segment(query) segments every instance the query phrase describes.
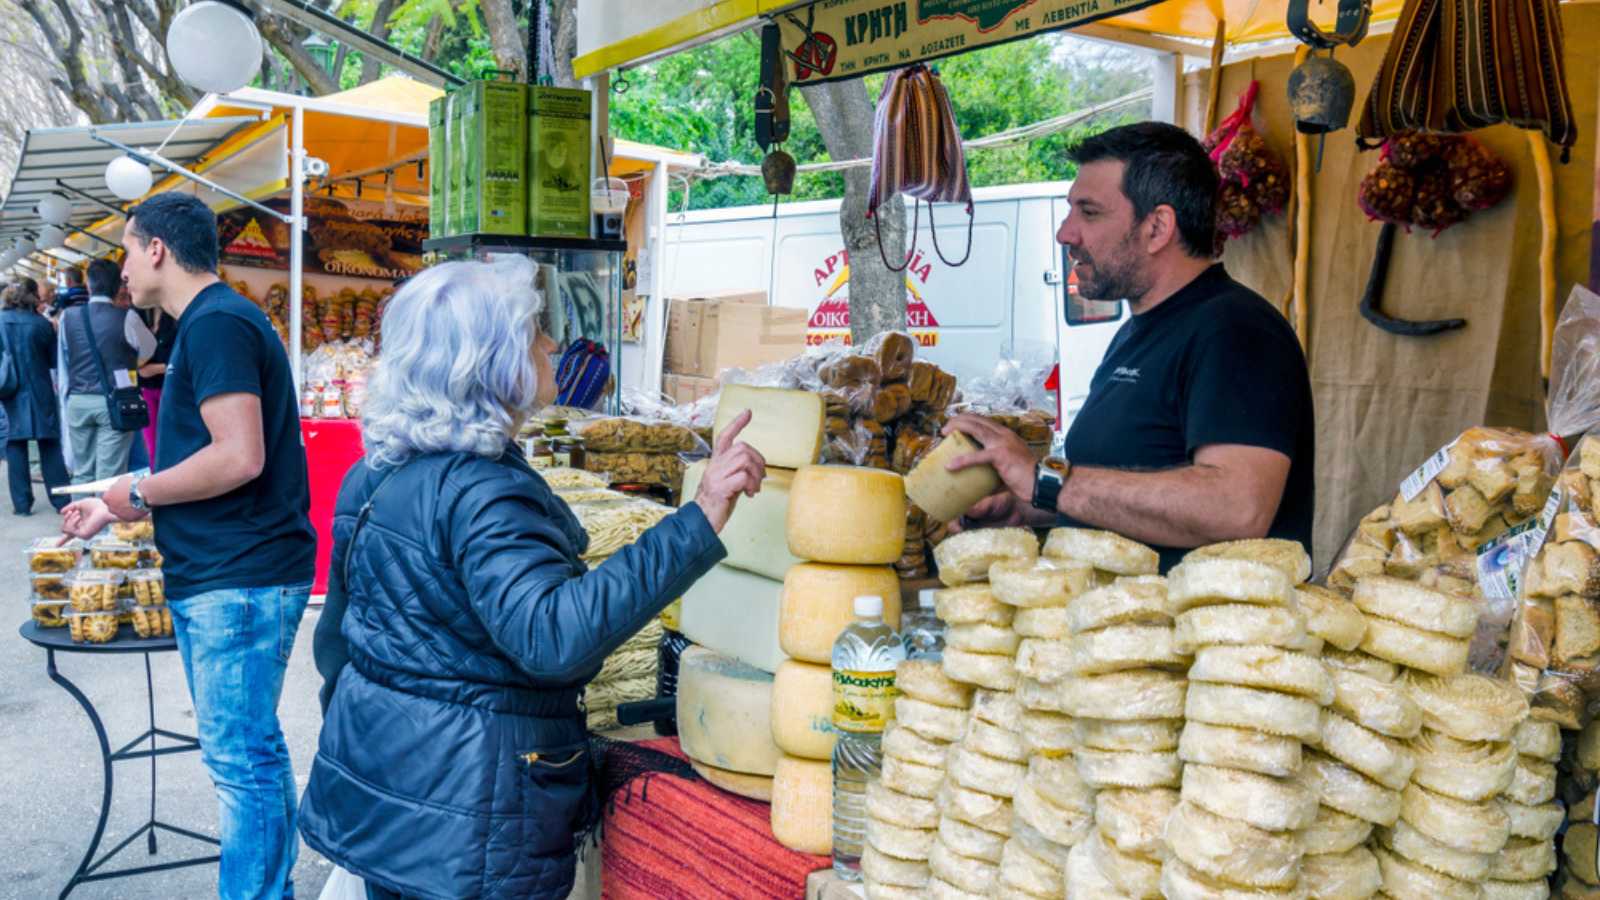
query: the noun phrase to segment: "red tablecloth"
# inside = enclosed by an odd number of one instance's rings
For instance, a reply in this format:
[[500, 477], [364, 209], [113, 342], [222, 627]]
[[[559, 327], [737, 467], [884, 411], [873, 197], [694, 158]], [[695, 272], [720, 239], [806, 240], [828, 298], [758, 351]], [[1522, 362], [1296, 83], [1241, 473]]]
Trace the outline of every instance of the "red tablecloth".
[[350, 468], [363, 454], [361, 429], [358, 420], [332, 419], [303, 419], [301, 423], [303, 443], [307, 459], [308, 476], [311, 498], [309, 515], [318, 539], [316, 571], [312, 594], [319, 595], [326, 594], [332, 547], [332, 520], [338, 493], [344, 477]]
[[[770, 833], [770, 805], [724, 792], [702, 780], [656, 773], [639, 777], [617, 793], [605, 816], [602, 834], [602, 897], [606, 900], [699, 900], [710, 898], [794, 900], [805, 897], [807, 875], [832, 864], [828, 857], [800, 853], [781, 846]], [[646, 742], [645, 746], [683, 758], [676, 737]]]

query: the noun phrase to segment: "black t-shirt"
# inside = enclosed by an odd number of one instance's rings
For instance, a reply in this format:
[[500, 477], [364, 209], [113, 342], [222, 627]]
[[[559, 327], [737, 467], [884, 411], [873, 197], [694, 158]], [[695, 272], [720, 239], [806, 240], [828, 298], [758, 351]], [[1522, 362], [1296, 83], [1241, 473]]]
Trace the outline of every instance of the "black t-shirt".
[[226, 285], [219, 282], [201, 291], [182, 315], [165, 380], [158, 418], [156, 472], [172, 468], [208, 445], [212, 439], [199, 411], [202, 403], [217, 395], [246, 392], [260, 396], [265, 447], [265, 468], [256, 479], [228, 493], [205, 501], [156, 507], [153, 513], [169, 596], [179, 600], [212, 590], [310, 584], [314, 574], [316, 536], [308, 520], [309, 488], [292, 375], [287, 355], [265, 314]]
[[[164, 364], [170, 362], [172, 351], [177, 338], [178, 322], [171, 316], [161, 312], [159, 323], [151, 329], [156, 341], [156, 350], [147, 362], [153, 364], [157, 363]], [[162, 390], [164, 385], [164, 375], [146, 377], [140, 376], [140, 387], [156, 390]], [[147, 313], [140, 313], [147, 327], [150, 327], [153, 316]]]
[[[1219, 263], [1148, 312], [1131, 317], [1114, 338], [1092, 380], [1089, 396], [1065, 437], [1064, 454], [1074, 465], [1160, 471], [1190, 464], [1197, 449], [1213, 444], [1239, 444], [1277, 450], [1291, 458], [1291, 468], [1269, 536], [1300, 541], [1310, 552], [1314, 509], [1314, 403], [1305, 358], [1295, 335], [1283, 316], [1259, 295], [1231, 279]], [[1184, 549], [1159, 547], [1163, 572], [1181, 559]]]

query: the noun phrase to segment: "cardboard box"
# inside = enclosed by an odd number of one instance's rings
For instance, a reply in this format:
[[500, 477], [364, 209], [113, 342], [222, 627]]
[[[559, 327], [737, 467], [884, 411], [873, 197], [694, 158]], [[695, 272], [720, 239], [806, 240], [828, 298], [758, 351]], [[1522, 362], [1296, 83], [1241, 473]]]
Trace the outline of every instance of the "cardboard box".
[[728, 368], [751, 368], [792, 358], [805, 351], [808, 316], [806, 310], [767, 306], [764, 291], [702, 298], [679, 298], [669, 300], [664, 370], [676, 374], [714, 378]]
[[448, 151], [449, 139], [449, 94], [434, 99], [429, 105], [429, 237], [436, 238], [448, 236], [449, 185], [450, 169]]
[[589, 238], [591, 233], [590, 210], [591, 172], [591, 93], [586, 90], [532, 85], [527, 93], [527, 233], [539, 237]]
[[[524, 235], [527, 228], [527, 86], [506, 81], [480, 81], [469, 83], [457, 91], [457, 103], [464, 106], [459, 133], [462, 143], [451, 150], [450, 161], [461, 169], [461, 233]], [[457, 163], [454, 150], [463, 150], [465, 158]]]
[[718, 391], [721, 385], [715, 378], [667, 373], [663, 375], [662, 393], [677, 405], [686, 405]]

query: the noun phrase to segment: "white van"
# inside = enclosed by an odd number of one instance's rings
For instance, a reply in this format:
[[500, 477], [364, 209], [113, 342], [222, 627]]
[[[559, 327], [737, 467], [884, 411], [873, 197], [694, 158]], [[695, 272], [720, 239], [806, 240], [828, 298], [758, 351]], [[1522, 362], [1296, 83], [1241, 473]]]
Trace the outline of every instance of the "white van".
[[[935, 252], [925, 204], [922, 208], [914, 258], [907, 270], [908, 327], [921, 343], [918, 354], [965, 380], [994, 373], [998, 361], [1011, 358], [1030, 365], [1060, 361], [1062, 429], [1084, 403], [1093, 373], [1125, 314], [1121, 304], [1094, 304], [1099, 322], [1074, 326], [1066, 323], [1062, 252], [1054, 236], [1066, 213], [1067, 181], [976, 189], [971, 255], [962, 267], [947, 266]], [[765, 290], [774, 305], [807, 309], [811, 314], [809, 337], [817, 342], [848, 335], [848, 265], [839, 228], [839, 200], [785, 204], [741, 207], [670, 214], [662, 254], [665, 297]], [[961, 207], [942, 203], [936, 210], [940, 248], [947, 259], [959, 260], [967, 245], [967, 217]]]

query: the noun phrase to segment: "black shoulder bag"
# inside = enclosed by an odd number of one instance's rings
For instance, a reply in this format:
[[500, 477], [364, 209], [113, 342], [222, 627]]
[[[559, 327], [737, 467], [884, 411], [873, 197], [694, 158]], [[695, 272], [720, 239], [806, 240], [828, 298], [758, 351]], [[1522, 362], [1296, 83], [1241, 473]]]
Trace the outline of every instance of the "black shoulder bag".
[[3, 344], [0, 344], [0, 400], [10, 400], [20, 392], [21, 378], [18, 369], [17, 355], [12, 350], [14, 340], [11, 328], [0, 328], [0, 337], [3, 337]]
[[111, 427], [120, 432], [138, 431], [149, 425], [149, 408], [137, 384], [122, 388], [116, 387], [109, 375], [97, 342], [92, 323], [91, 308], [86, 304], [81, 307], [83, 321], [90, 348], [96, 363], [107, 403]]

